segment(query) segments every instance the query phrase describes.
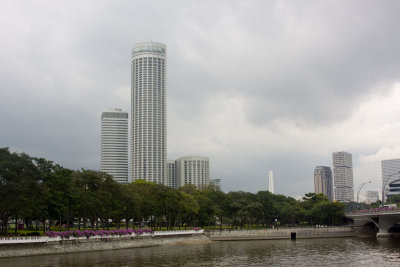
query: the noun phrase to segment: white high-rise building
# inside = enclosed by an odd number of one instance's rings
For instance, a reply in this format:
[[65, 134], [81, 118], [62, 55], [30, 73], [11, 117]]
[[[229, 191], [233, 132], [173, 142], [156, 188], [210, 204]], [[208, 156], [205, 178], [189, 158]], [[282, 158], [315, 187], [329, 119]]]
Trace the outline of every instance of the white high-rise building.
[[199, 189], [206, 187], [210, 184], [209, 165], [209, 161], [208, 157], [202, 157], [192, 156], [190, 157], [182, 157], [176, 160], [176, 164], [177, 186], [178, 188], [187, 184], [193, 184]]
[[268, 191], [274, 194], [274, 185], [273, 172], [271, 169], [269, 172], [269, 187]]
[[128, 113], [123, 111], [120, 109], [115, 109], [102, 113], [101, 121], [101, 170], [113, 176], [114, 180], [120, 183], [128, 183]]
[[178, 188], [177, 186], [177, 182], [176, 165], [176, 161], [174, 160], [167, 160], [167, 180], [166, 185], [167, 185], [173, 188]]
[[347, 202], [354, 201], [354, 187], [353, 178], [352, 159], [352, 155], [347, 152], [342, 151], [340, 152], [334, 152], [332, 156], [333, 160], [334, 189], [335, 199], [341, 202]]
[[148, 42], [146, 43], [138, 43], [133, 47], [131, 57], [131, 165], [131, 180], [143, 179], [155, 183], [166, 184], [166, 156], [167, 150], [166, 127], [166, 46], [160, 43]]
[[400, 193], [400, 159], [391, 159], [389, 160], [383, 160], [381, 161], [382, 173], [382, 187], [384, 187], [384, 201], [387, 201], [387, 198], [392, 195], [399, 195]]

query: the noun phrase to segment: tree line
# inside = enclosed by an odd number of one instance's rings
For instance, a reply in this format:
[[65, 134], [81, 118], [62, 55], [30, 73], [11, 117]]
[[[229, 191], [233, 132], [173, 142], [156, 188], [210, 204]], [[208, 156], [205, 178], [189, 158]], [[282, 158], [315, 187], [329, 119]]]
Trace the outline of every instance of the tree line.
[[24, 153], [10, 152], [8, 148], [0, 148], [0, 211], [1, 233], [8, 234], [8, 221], [22, 222], [29, 227], [34, 222], [40, 221], [44, 231], [48, 225], [65, 225], [66, 230], [75, 222], [78, 228], [107, 228], [111, 226], [119, 229], [146, 225], [156, 229], [160, 227], [199, 227], [210, 226], [243, 228], [251, 225], [255, 227], [266, 227], [279, 224], [284, 225], [335, 225], [343, 223], [344, 205], [338, 202], [331, 202], [322, 194], [307, 193], [301, 202], [293, 198], [264, 191], [253, 193], [240, 191], [225, 193], [209, 187], [198, 191], [192, 184], [177, 189], [141, 180], [125, 185], [115, 182], [110, 175], [99, 171], [89, 170], [70, 170], [45, 159], [32, 157]]

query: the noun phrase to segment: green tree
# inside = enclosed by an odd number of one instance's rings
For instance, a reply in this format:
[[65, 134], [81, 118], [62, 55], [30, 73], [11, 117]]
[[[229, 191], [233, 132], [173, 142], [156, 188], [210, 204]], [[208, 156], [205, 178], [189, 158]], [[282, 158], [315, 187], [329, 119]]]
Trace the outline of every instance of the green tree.
[[[73, 175], [74, 189], [77, 205], [73, 205], [69, 207], [65, 217], [68, 221], [75, 214], [78, 218], [79, 229], [80, 228], [81, 221], [85, 230], [89, 219], [93, 230], [98, 218], [102, 220], [103, 229], [105, 225], [109, 229], [109, 220], [112, 216], [112, 207], [114, 203], [112, 192], [114, 183], [111, 177], [107, 174], [97, 171], [83, 169], [80, 171], [75, 171]], [[106, 179], [110, 183], [105, 185]]]
[[206, 225], [211, 225], [215, 223], [214, 212], [214, 207], [212, 201], [207, 195], [208, 194], [204, 191], [197, 191], [194, 197], [197, 202], [199, 206], [199, 209], [196, 217], [198, 225], [202, 227]]
[[35, 204], [37, 204], [40, 197], [40, 183], [41, 183], [39, 170], [35, 164], [34, 159], [25, 154], [11, 153], [8, 148], [0, 148], [0, 217], [2, 225], [2, 230], [3, 234], [8, 234], [8, 221], [13, 214], [16, 226], [15, 231], [17, 234], [17, 224], [19, 219], [33, 216], [35, 209]]
[[40, 215], [44, 230], [46, 227], [46, 223], [47, 219], [56, 220], [61, 220], [58, 218], [64, 218], [67, 213], [72, 210], [76, 210], [76, 206], [78, 202], [76, 199], [76, 193], [73, 187], [72, 177], [73, 171], [64, 168], [58, 165], [54, 165], [50, 162], [40, 158], [39, 168], [43, 179], [43, 188], [42, 203], [44, 203], [44, 208], [40, 214]]
[[215, 220], [219, 220], [220, 228], [220, 230], [225, 222], [225, 221], [228, 216], [229, 212], [229, 204], [230, 206], [229, 200], [224, 192], [223, 192], [219, 190], [215, 190], [212, 188], [208, 188], [204, 191], [207, 196], [211, 201], [214, 217]]
[[305, 211], [303, 207], [296, 201], [287, 201], [284, 206], [281, 212], [281, 222], [284, 224], [296, 225], [301, 222], [305, 219]]
[[395, 205], [399, 206], [400, 200], [400, 195], [392, 195], [390, 196], [389, 196], [386, 202], [388, 204], [397, 204]]
[[165, 186], [163, 188], [163, 212], [167, 223], [167, 227], [170, 228], [173, 224], [174, 226], [177, 219], [178, 211], [177, 207], [179, 206], [180, 196], [181, 198], [179, 191], [169, 187]]
[[129, 185], [121, 185], [121, 192], [123, 215], [126, 221], [126, 229], [128, 229], [130, 220], [133, 220], [133, 228], [135, 228], [135, 221], [142, 217], [140, 212], [142, 203], [141, 204], [141, 199], [139, 194], [133, 189], [135, 189], [133, 185], [131, 184], [127, 184]]
[[163, 210], [163, 206], [161, 193], [163, 186], [155, 183], [149, 182], [142, 180], [137, 180], [131, 185], [134, 187], [134, 191], [140, 195], [141, 199], [141, 213], [140, 211], [141, 216], [140, 221], [148, 221], [152, 226], [152, 228], [156, 228], [161, 221], [162, 221], [164, 208]]
[[[124, 203], [123, 205], [124, 198], [123, 194], [122, 185], [118, 184], [115, 180], [113, 180], [112, 176], [103, 172], [97, 174], [100, 176], [101, 182], [100, 186], [98, 190], [99, 198], [99, 202], [103, 203], [107, 200], [107, 205], [101, 205], [106, 207], [104, 210], [105, 214], [108, 214], [108, 218], [112, 220], [115, 225], [117, 229], [120, 229], [120, 225], [123, 218], [124, 220]], [[93, 220], [97, 220], [97, 218], [93, 218]]]
[[382, 202], [383, 201], [379, 200], [375, 202], [370, 204], [370, 208], [378, 208], [382, 206]]
[[229, 192], [227, 195], [230, 204], [229, 207], [229, 215], [232, 221], [232, 226], [238, 226], [242, 229], [245, 224], [248, 223], [249, 219], [250, 213], [247, 207], [251, 202], [251, 196], [250, 198], [251, 193], [243, 192], [244, 191], [240, 191], [238, 192]]
[[179, 196], [178, 209], [177, 216], [178, 228], [180, 229], [181, 224], [185, 224], [185, 228], [194, 221], [195, 216], [196, 216], [199, 211], [199, 204], [195, 198], [195, 197], [191, 195], [179, 190]]
[[320, 202], [316, 204], [315, 204], [313, 208], [311, 210], [311, 215], [313, 218], [315, 223], [319, 224], [328, 225], [338, 225], [342, 223], [342, 221], [344, 214], [345, 208], [344, 204], [343, 204], [339, 202]]
[[278, 207], [277, 203], [274, 199], [274, 194], [273, 194], [268, 191], [260, 191], [256, 194], [257, 200], [258, 202], [262, 204], [263, 209], [262, 214], [262, 224], [266, 226], [274, 223], [275, 218], [277, 218], [280, 213]]
[[179, 190], [188, 194], [194, 196], [197, 190], [195, 185], [189, 184], [187, 184], [179, 188]]
[[324, 195], [323, 194], [307, 193], [303, 198], [303, 202], [301, 202], [301, 206], [302, 206], [305, 212], [305, 218], [309, 224], [314, 225], [318, 219], [312, 209], [318, 204], [321, 203], [328, 203], [330, 202], [328, 198]]

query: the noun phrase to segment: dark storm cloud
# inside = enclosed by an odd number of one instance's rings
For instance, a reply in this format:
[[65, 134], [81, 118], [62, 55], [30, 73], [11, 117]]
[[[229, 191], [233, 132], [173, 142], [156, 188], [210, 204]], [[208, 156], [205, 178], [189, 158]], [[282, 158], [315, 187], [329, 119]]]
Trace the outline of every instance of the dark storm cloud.
[[[272, 7], [275, 15], [271, 17], [271, 8], [262, 8], [255, 6], [248, 6], [232, 13], [221, 13], [209, 30], [208, 34], [199, 34], [210, 42], [203, 46], [199, 45], [207, 41], [202, 39], [190, 48], [200, 54], [195, 67], [185, 69], [193, 72], [184, 76], [198, 75], [191, 79], [193, 86], [198, 88], [196, 95], [208, 92], [211, 96], [216, 90], [231, 94], [240, 95], [246, 99], [246, 113], [249, 119], [257, 125], [263, 124], [275, 119], [290, 118], [302, 123], [321, 124], [344, 119], [370, 92], [383, 83], [390, 84], [397, 81], [399, 76], [399, 54], [395, 52], [400, 43], [400, 38], [394, 27], [399, 21], [396, 11], [399, 4], [369, 2], [361, 7], [355, 2], [349, 6], [327, 1], [305, 6], [299, 5], [278, 4]], [[230, 22], [229, 27], [222, 22], [225, 18]], [[185, 66], [191, 66], [190, 62], [186, 62]], [[255, 19], [249, 15], [255, 13]]]

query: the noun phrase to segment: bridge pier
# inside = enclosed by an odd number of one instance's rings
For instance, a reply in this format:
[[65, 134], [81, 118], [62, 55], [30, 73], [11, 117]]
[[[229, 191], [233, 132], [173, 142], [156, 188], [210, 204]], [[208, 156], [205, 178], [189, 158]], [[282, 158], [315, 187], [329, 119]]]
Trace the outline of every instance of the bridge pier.
[[382, 238], [393, 237], [398, 236], [398, 232], [397, 234], [395, 233], [377, 233], [376, 236], [378, 238]]

